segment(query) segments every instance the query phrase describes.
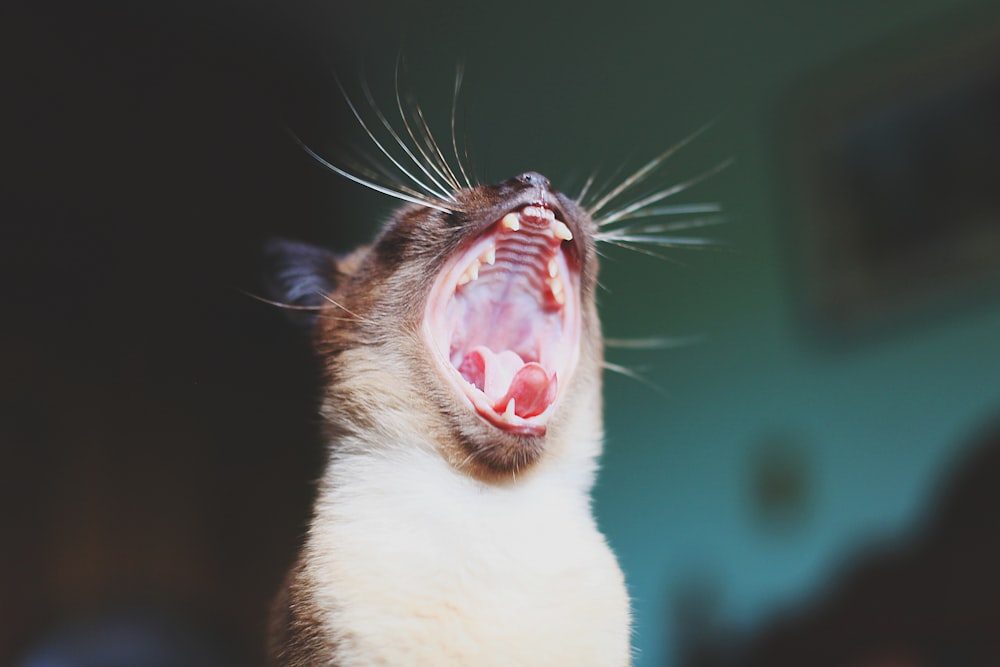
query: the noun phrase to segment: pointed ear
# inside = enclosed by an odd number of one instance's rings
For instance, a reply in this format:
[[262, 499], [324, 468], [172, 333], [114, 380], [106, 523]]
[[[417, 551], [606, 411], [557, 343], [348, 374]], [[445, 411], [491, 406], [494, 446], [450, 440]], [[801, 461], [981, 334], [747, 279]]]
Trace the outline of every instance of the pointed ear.
[[262, 251], [263, 269], [262, 282], [267, 298], [290, 307], [283, 310], [295, 324], [307, 329], [312, 327], [320, 309], [326, 302], [324, 297], [336, 287], [337, 277], [337, 257], [327, 250], [299, 242], [282, 239], [272, 239], [265, 243]]

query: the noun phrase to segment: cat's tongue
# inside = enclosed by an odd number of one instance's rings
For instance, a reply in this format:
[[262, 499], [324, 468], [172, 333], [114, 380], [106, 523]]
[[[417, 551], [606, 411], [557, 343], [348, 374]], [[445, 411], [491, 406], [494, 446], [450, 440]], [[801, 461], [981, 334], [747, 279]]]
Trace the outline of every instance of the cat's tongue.
[[556, 374], [549, 377], [544, 367], [536, 362], [524, 363], [518, 354], [508, 349], [496, 354], [486, 346], [481, 345], [472, 349], [464, 358], [458, 370], [463, 377], [486, 395], [497, 412], [502, 414], [509, 410], [513, 399], [513, 413], [522, 418], [529, 418], [540, 414], [555, 400], [557, 385]]

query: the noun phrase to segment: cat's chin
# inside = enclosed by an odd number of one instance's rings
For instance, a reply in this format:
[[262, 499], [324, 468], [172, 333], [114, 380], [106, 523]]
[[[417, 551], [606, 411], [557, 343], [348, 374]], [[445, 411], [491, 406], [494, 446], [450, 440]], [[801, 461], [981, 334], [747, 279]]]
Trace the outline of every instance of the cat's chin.
[[511, 210], [448, 259], [432, 285], [421, 330], [437, 371], [462, 404], [494, 430], [527, 438], [544, 436], [551, 417], [576, 368], [579, 357], [581, 317], [579, 268], [572, 250], [573, 233], [553, 208], [537, 202]]

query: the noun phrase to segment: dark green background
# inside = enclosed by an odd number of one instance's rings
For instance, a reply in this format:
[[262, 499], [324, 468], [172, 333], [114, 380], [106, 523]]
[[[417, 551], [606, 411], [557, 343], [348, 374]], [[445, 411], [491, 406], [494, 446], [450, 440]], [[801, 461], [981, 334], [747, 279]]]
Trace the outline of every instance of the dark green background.
[[807, 222], [790, 174], [809, 165], [789, 163], [785, 123], [799, 111], [801, 87], [868, 77], [869, 62], [941, 51], [999, 20], [987, 2], [931, 0], [800, 2], [433, 3], [221, 2], [205, 3], [9, 3], [0, 15], [4, 72], [1, 274], [5, 290], [0, 381], [4, 518], [20, 538], [0, 554], [0, 660], [16, 654], [59, 622], [110, 603], [159, 600], [211, 622], [255, 665], [265, 604], [299, 538], [320, 456], [311, 409], [315, 379], [304, 347], [277, 317], [239, 293], [255, 289], [255, 250], [273, 234], [346, 248], [370, 237], [394, 203], [318, 168], [284, 134], [286, 124], [333, 162], [364, 143], [336, 91], [334, 69], [352, 90], [362, 75], [385, 100], [398, 52], [410, 63], [407, 78], [437, 130], [446, 131], [454, 66], [465, 64], [464, 126], [474, 163], [483, 180], [499, 180], [532, 168], [571, 192], [594, 170], [609, 183], [620, 166], [633, 169], [710, 121], [717, 122], [655, 177], [666, 186], [733, 157], [736, 164], [677, 200], [723, 203], [731, 222], [712, 231], [722, 250], [665, 252], [666, 260], [609, 248], [600, 300], [606, 333], [615, 338], [661, 336], [698, 340], [669, 350], [609, 351], [609, 360], [641, 370], [652, 386], [613, 374], [606, 379], [607, 446], [594, 503], [599, 520], [625, 570], [634, 602], [636, 666], [680, 664], [684, 641], [732, 641], [820, 594], [854, 556], [917, 531], [943, 475], [960, 462], [966, 440], [1000, 409], [1000, 317], [995, 284], [971, 287], [845, 336], [824, 328], [800, 290], [798, 232]]

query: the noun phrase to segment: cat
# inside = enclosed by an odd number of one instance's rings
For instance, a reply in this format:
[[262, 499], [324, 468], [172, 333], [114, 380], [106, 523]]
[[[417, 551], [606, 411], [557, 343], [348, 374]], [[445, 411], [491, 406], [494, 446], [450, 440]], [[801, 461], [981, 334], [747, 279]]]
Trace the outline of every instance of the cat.
[[391, 157], [352, 105], [355, 115], [383, 153], [415, 184], [387, 184], [343, 170], [302, 146], [328, 169], [403, 200], [372, 243], [342, 256], [299, 242], [276, 240], [267, 245], [270, 296], [307, 323], [326, 378], [320, 411], [329, 452], [306, 540], [273, 611], [271, 646], [274, 663], [283, 667], [397, 665], [431, 666], [552, 665], [623, 667], [631, 664], [629, 599], [622, 571], [593, 517], [590, 497], [603, 440], [601, 381], [604, 347], [595, 299], [599, 242], [670, 245], [700, 242], [662, 236], [678, 226], [629, 221], [657, 215], [716, 212], [715, 205], [657, 208], [656, 204], [694, 182], [673, 186], [607, 211], [681, 146], [674, 146], [591, 204], [559, 192], [544, 175], [528, 171], [496, 184], [474, 184], [455, 151], [456, 170], [433, 139], [419, 108], [398, 105], [408, 142], [377, 114], [413, 164]]

